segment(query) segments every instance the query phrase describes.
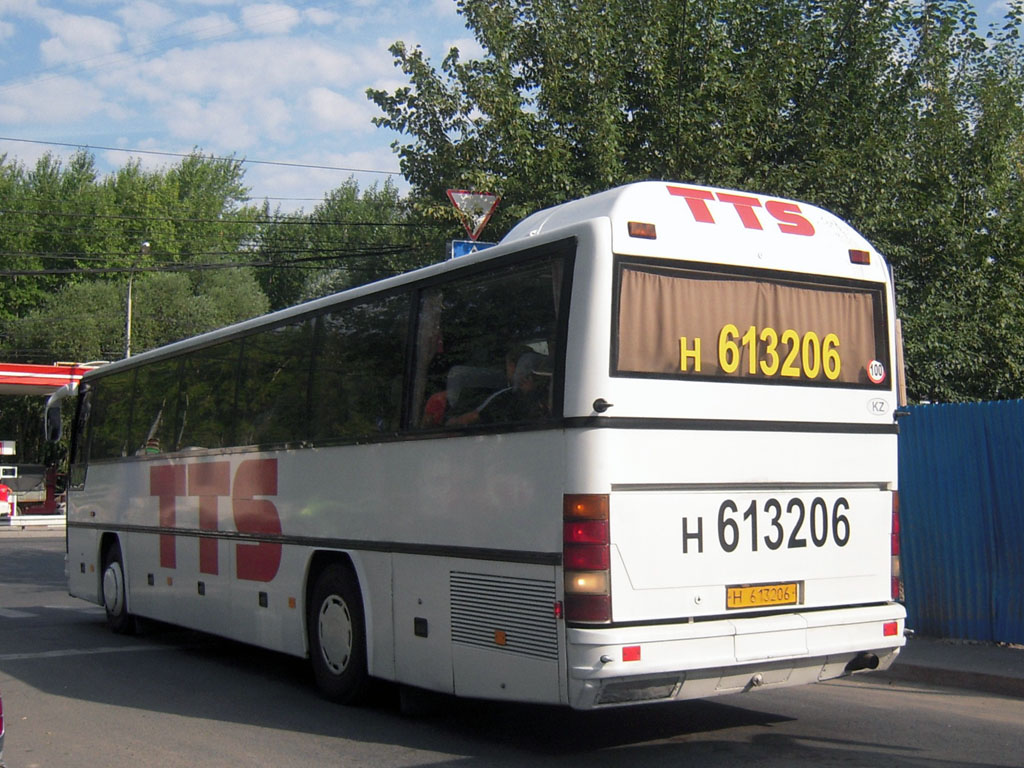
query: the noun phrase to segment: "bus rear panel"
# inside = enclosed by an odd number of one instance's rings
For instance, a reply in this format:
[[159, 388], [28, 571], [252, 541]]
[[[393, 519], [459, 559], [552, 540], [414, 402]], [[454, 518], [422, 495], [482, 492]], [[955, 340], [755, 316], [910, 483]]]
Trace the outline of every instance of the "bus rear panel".
[[[570, 704], [580, 708], [701, 696], [810, 682], [891, 665], [903, 643], [905, 611], [899, 602], [892, 533], [897, 500], [893, 305], [889, 271], [880, 255], [847, 225], [813, 206], [724, 191], [646, 183], [580, 202], [581, 215], [607, 217], [608, 228], [596, 227], [581, 242], [601, 267], [578, 266], [572, 318], [595, 333], [605, 326], [607, 345], [589, 338], [579, 346], [579, 368], [567, 367], [567, 402], [569, 477], [564, 536], [565, 605]], [[537, 237], [571, 219], [571, 205], [534, 215], [509, 236]], [[605, 299], [600, 309], [584, 305]]]

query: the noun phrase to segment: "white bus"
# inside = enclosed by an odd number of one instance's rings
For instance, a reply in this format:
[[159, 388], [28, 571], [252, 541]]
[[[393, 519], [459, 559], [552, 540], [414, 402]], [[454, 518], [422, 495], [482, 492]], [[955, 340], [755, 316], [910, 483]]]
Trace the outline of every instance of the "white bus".
[[892, 279], [884, 259], [843, 221], [806, 203], [675, 183], [643, 181], [542, 211], [520, 222], [496, 247], [218, 330], [86, 372], [78, 388], [68, 492], [67, 565], [70, 594], [104, 605], [111, 628], [126, 633], [138, 616], [162, 620], [311, 660], [319, 689], [334, 701], [358, 702], [373, 678], [463, 696], [589, 708], [699, 697], [812, 682], [891, 665], [904, 643], [905, 610], [898, 602], [896, 356]]

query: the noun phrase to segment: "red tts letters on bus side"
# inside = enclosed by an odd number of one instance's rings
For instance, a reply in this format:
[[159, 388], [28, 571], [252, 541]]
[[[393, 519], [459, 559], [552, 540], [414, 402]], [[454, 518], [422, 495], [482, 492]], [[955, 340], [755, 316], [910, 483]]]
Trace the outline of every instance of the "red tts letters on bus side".
[[[277, 509], [273, 502], [255, 496], [277, 496], [277, 459], [251, 459], [240, 463], [231, 482], [229, 462], [207, 462], [184, 465], [165, 465], [150, 467], [150, 494], [158, 498], [160, 528], [175, 528], [177, 523], [177, 499], [181, 497], [198, 498], [199, 534], [199, 572], [214, 575], [219, 574], [218, 537], [201, 535], [206, 531], [215, 532], [219, 530], [219, 499], [230, 496], [235, 529], [241, 534], [260, 535], [281, 535], [281, 524]], [[269, 583], [276, 575], [280, 564], [282, 548], [276, 541], [236, 542], [236, 575], [240, 579]], [[176, 569], [176, 535], [160, 534], [160, 567]]]

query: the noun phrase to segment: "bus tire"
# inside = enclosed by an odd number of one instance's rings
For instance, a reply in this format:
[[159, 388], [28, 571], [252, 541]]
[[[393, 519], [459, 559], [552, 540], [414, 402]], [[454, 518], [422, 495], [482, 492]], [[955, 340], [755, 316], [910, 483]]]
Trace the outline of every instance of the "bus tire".
[[127, 609], [126, 588], [123, 560], [119, 542], [115, 541], [105, 552], [103, 563], [102, 580], [102, 595], [107, 624], [113, 632], [120, 634], [132, 634], [136, 628], [134, 618]]
[[325, 698], [341, 704], [357, 704], [365, 699], [370, 687], [367, 665], [365, 619], [358, 584], [351, 570], [339, 564], [332, 564], [325, 568], [316, 579], [308, 607], [307, 628], [311, 662], [317, 687]]

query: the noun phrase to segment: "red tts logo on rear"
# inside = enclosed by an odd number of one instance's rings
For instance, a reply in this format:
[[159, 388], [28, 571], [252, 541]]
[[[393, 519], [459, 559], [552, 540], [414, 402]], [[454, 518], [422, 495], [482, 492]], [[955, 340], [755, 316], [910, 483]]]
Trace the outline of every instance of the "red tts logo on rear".
[[678, 186], [667, 185], [669, 194], [684, 198], [695, 221], [702, 223], [716, 224], [710, 203], [719, 203], [732, 206], [745, 229], [764, 230], [756, 209], [763, 208], [776, 223], [780, 232], [787, 234], [810, 236], [815, 235], [815, 229], [809, 220], [803, 216], [799, 205], [793, 202], [777, 200], [766, 200], [763, 204], [757, 197]]
[[[255, 459], [241, 462], [231, 482], [229, 461], [156, 466], [150, 468], [150, 494], [159, 499], [159, 524], [161, 528], [175, 528], [177, 521], [177, 499], [183, 497], [198, 498], [199, 531], [219, 531], [219, 499], [230, 496], [232, 514], [236, 530], [241, 534], [260, 535], [281, 535], [281, 523], [276, 506], [270, 501], [255, 496], [277, 496], [277, 459]], [[264, 582], [273, 580], [280, 565], [282, 546], [276, 542], [236, 542], [236, 574], [239, 579]], [[201, 573], [218, 575], [218, 538], [201, 536], [199, 540], [199, 568]], [[160, 567], [176, 569], [176, 535], [160, 534]]]

